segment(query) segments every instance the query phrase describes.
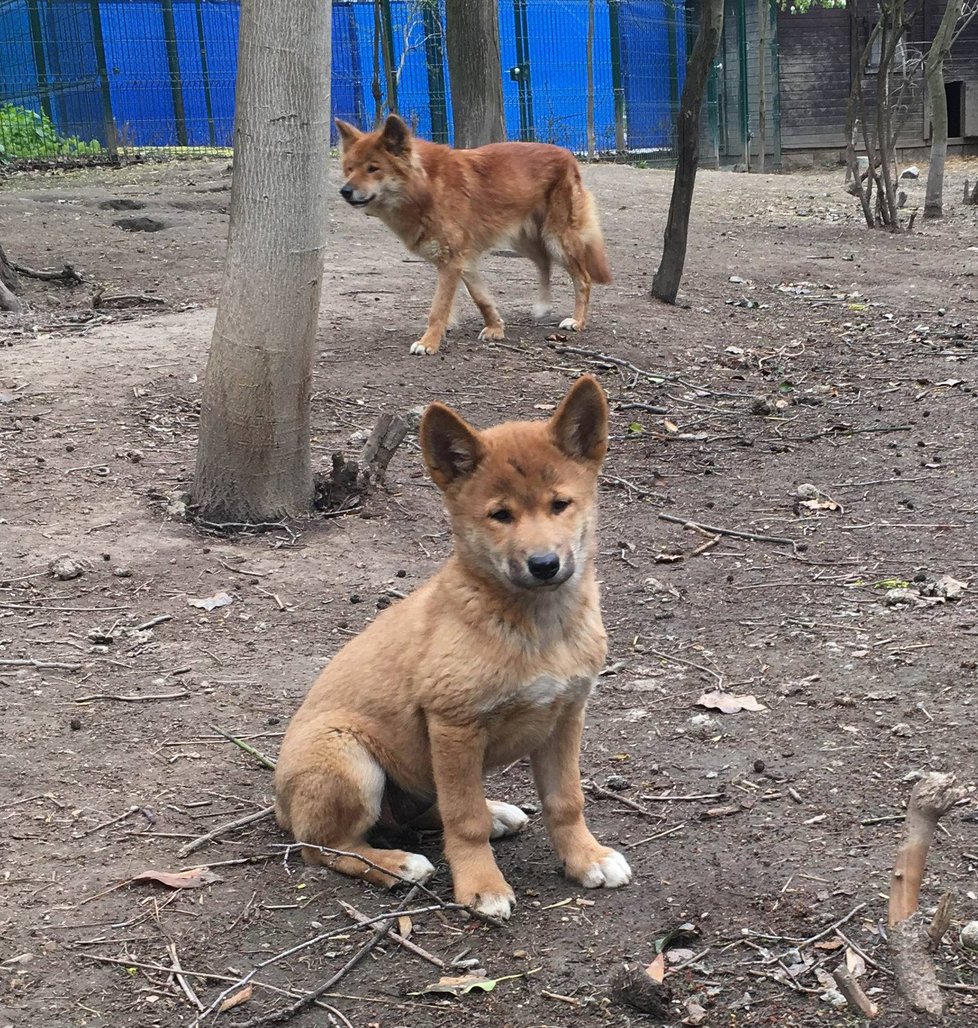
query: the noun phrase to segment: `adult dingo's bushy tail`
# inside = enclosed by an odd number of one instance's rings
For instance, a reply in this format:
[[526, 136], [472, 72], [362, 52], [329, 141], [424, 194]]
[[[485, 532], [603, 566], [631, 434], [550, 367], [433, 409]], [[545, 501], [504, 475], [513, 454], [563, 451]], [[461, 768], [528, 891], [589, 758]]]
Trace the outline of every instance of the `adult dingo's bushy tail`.
[[593, 282], [600, 284], [607, 284], [613, 281], [605, 250], [604, 241], [593, 198], [589, 191], [582, 189], [586, 206], [584, 224], [581, 235], [586, 247], [586, 264], [587, 270]]

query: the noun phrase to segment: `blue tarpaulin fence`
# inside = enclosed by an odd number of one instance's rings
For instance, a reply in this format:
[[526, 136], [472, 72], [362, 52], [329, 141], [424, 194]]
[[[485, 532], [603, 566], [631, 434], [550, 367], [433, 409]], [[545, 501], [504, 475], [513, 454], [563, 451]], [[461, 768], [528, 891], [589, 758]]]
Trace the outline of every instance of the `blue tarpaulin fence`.
[[[14, 107], [34, 113], [39, 134], [61, 141], [96, 142], [101, 151], [230, 147], [232, 143], [239, 2], [235, 0], [0, 0], [0, 152], [13, 157], [53, 156], [20, 152], [26, 145], [10, 125], [21, 125], [11, 112]], [[595, 142], [597, 151], [669, 151], [687, 57], [688, 14], [682, 3], [669, 0], [514, 0], [498, 0], [504, 100], [508, 138], [551, 141], [583, 153], [587, 148], [587, 85], [589, 5], [594, 11], [592, 62]], [[366, 129], [393, 107], [425, 136], [450, 143], [452, 114], [444, 41], [444, 10], [437, 0], [333, 0], [332, 112]]]

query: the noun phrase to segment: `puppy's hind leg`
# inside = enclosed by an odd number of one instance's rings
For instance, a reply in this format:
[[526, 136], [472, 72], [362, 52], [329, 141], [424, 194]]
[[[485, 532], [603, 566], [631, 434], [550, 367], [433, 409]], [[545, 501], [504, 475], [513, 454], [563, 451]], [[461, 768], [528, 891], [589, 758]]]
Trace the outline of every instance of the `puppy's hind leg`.
[[[310, 760], [298, 764], [292, 756], [287, 773], [276, 778], [276, 815], [282, 827], [291, 830], [307, 863], [321, 864], [349, 876], [363, 878], [376, 885], [392, 887], [403, 881], [424, 881], [435, 869], [424, 856], [403, 851], [374, 848], [365, 842], [366, 835], [379, 819], [386, 778], [384, 771], [373, 757], [355, 737], [341, 731], [329, 731], [315, 739]], [[330, 850], [342, 851], [347, 855], [338, 855]]]

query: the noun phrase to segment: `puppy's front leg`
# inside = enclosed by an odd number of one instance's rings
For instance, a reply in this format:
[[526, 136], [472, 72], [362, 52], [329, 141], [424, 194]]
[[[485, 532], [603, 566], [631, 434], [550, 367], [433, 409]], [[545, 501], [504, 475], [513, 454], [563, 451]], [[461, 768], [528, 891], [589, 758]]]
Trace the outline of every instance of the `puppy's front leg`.
[[428, 725], [433, 771], [444, 834], [445, 853], [451, 868], [456, 901], [468, 905], [486, 915], [505, 919], [509, 917], [515, 904], [515, 895], [497, 867], [489, 841], [492, 825], [492, 816], [487, 805], [482, 779], [485, 747], [484, 734], [475, 726], [459, 726], [433, 720]]
[[459, 263], [451, 262], [439, 266], [437, 284], [429, 316], [427, 329], [421, 338], [412, 344], [410, 350], [411, 354], [430, 355], [436, 353], [441, 343], [451, 316], [455, 295], [461, 278], [462, 268]]
[[566, 710], [558, 720], [553, 732], [543, 745], [531, 755], [534, 777], [541, 800], [545, 823], [552, 842], [568, 876], [589, 888], [622, 886], [630, 881], [632, 874], [630, 867], [620, 853], [598, 843], [586, 826], [583, 815], [584, 799], [580, 783], [579, 756], [584, 717], [583, 705]]

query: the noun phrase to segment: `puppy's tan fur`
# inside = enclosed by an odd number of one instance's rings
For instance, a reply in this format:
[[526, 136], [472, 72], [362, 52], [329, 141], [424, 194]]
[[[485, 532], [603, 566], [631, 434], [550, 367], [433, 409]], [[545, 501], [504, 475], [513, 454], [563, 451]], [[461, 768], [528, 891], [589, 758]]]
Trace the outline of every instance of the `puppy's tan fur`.
[[[425, 878], [433, 868], [423, 856], [369, 846], [365, 837], [375, 825], [410, 817], [437, 803], [457, 900], [492, 915], [508, 918], [516, 898], [495, 863], [489, 839], [518, 830], [527, 820], [518, 808], [485, 800], [484, 771], [529, 755], [548, 833], [569, 878], [589, 887], [624, 885], [632, 875], [622, 855], [598, 843], [584, 824], [578, 758], [586, 700], [607, 653], [594, 568], [597, 476], [607, 445], [607, 405], [596, 381], [586, 376], [576, 383], [549, 421], [505, 423], [480, 433], [443, 405], [431, 405], [423, 418], [420, 435], [425, 462], [443, 494], [454, 534], [455, 552], [436, 575], [406, 599], [388, 609], [337, 654], [313, 686], [286, 732], [275, 776], [277, 820], [303, 844], [305, 858], [382, 885]], [[552, 578], [541, 582], [529, 569], [541, 553], [560, 564]], [[320, 852], [316, 845], [362, 855], [367, 861]]]
[[382, 220], [411, 250], [438, 266], [438, 281], [425, 334], [411, 346], [411, 353], [431, 354], [437, 351], [450, 320], [454, 298], [461, 280], [484, 318], [480, 339], [504, 339], [505, 327], [494, 302], [476, 268], [479, 257], [492, 247], [505, 243], [533, 261], [538, 271], [540, 293], [533, 313], [540, 319], [550, 311], [550, 270], [554, 258], [566, 267], [575, 286], [575, 314], [559, 323], [564, 330], [583, 330], [586, 323], [592, 282], [605, 283], [612, 281], [593, 199], [582, 184], [577, 159], [567, 150], [553, 145], [533, 143], [498, 143], [471, 150], [458, 150], [414, 137], [403, 120], [391, 114], [382, 128], [367, 134], [338, 119], [345, 182], [341, 192], [347, 202]]

